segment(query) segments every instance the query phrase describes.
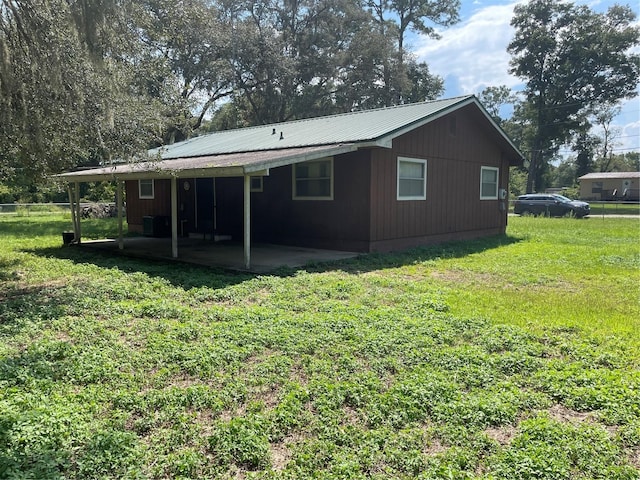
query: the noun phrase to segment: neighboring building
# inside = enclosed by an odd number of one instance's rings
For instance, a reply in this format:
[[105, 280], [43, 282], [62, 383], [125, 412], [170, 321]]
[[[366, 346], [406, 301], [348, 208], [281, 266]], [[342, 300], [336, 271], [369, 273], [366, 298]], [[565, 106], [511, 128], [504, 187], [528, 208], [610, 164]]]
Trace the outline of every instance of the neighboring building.
[[578, 178], [580, 185], [580, 198], [586, 200], [619, 200], [638, 201], [640, 198], [640, 172], [601, 172], [597, 173], [589, 173]]
[[128, 229], [142, 233], [172, 235], [177, 246], [177, 236], [201, 235], [205, 237], [243, 239], [248, 260], [250, 241], [363, 252], [387, 251], [431, 243], [505, 233], [506, 226], [509, 166], [522, 164], [522, 155], [473, 95], [455, 98], [213, 133], [150, 151], [156, 161], [68, 173], [59, 176], [73, 183], [113, 179], [125, 182]]

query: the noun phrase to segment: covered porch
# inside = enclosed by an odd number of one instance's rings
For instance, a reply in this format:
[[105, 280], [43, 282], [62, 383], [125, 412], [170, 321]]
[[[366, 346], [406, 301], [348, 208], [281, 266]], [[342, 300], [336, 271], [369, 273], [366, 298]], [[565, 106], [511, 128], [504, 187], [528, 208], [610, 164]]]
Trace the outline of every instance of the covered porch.
[[[352, 151], [356, 149], [352, 144], [341, 144], [276, 150], [210, 155], [115, 165], [107, 167], [61, 174], [56, 177], [68, 181], [74, 236], [72, 243], [117, 250], [137, 256], [154, 257], [250, 271], [264, 271], [281, 266], [299, 266], [325, 256], [318, 251], [311, 255], [312, 249], [299, 249], [272, 245], [268, 248], [263, 248], [259, 245], [252, 245], [251, 224], [251, 178], [268, 176], [270, 169]], [[242, 225], [242, 243], [233, 245], [214, 245], [211, 241], [208, 247], [196, 248], [192, 238], [181, 238], [182, 223], [179, 219], [179, 186], [183, 180], [213, 179], [235, 177], [241, 179], [242, 211], [238, 214]], [[157, 180], [168, 181], [170, 185], [169, 199], [170, 205], [167, 215], [169, 238], [125, 238], [123, 228], [124, 182], [143, 180]], [[89, 242], [82, 240], [80, 205], [80, 182], [115, 181], [117, 187], [116, 200], [119, 226], [117, 239]]]

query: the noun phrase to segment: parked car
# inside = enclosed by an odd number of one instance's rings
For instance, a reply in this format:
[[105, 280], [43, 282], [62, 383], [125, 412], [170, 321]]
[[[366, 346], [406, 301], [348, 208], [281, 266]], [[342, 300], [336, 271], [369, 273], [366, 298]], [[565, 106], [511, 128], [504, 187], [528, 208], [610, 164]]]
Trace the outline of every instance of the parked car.
[[529, 214], [535, 215], [558, 216], [563, 216], [569, 214], [579, 218], [583, 217], [590, 214], [590, 205], [584, 201], [573, 200], [558, 194], [526, 194], [518, 197], [514, 204], [514, 213], [522, 215]]

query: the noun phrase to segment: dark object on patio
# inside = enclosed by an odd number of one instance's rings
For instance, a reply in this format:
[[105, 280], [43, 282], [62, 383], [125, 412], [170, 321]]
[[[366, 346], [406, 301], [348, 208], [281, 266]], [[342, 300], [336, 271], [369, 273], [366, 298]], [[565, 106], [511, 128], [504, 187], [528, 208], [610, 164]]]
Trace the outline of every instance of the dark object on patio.
[[70, 231], [63, 231], [62, 234], [63, 245], [70, 245], [73, 241], [75, 237], [75, 236], [74, 232]]
[[153, 237], [167, 237], [171, 235], [171, 227], [170, 218], [167, 216], [143, 216], [143, 235]]

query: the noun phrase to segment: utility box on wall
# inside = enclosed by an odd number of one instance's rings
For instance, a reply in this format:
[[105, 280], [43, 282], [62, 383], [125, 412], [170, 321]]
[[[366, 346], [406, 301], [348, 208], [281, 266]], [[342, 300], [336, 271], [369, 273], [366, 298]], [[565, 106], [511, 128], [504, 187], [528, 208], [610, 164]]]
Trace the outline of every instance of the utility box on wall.
[[169, 216], [143, 216], [143, 235], [151, 237], [166, 237], [171, 235], [171, 224]]

